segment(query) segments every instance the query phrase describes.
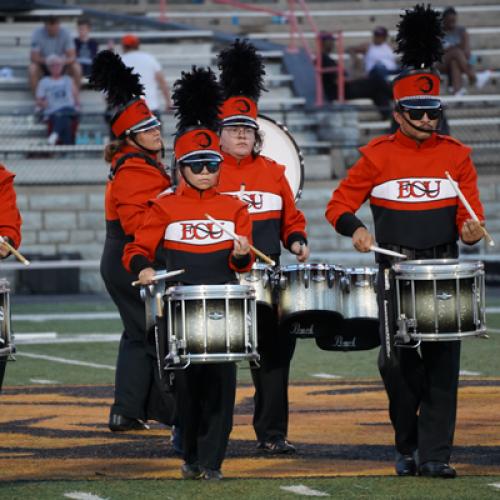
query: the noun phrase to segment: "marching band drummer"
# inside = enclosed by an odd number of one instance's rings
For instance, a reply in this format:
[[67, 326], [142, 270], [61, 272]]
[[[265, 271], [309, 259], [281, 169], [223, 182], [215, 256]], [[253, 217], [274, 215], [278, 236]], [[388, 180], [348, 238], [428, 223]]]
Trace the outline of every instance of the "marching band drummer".
[[[353, 246], [360, 252], [368, 252], [376, 240], [379, 246], [407, 255], [409, 259], [429, 259], [458, 258], [457, 237], [467, 244], [474, 244], [484, 236], [482, 224], [470, 219], [466, 209], [458, 200], [444, 172], [449, 171], [480, 219], [484, 219], [477, 186], [477, 175], [470, 157], [471, 150], [452, 137], [436, 134], [442, 109], [439, 97], [440, 76], [429, 68], [442, 54], [440, 15], [428, 7], [417, 5], [413, 11], [406, 11], [399, 26], [398, 47], [406, 70], [394, 80], [393, 93], [396, 104], [394, 117], [400, 128], [395, 134], [378, 137], [360, 150], [362, 156], [335, 191], [326, 211], [326, 217], [340, 234], [352, 237]], [[431, 477], [454, 478], [457, 471], [449, 465], [456, 419], [457, 394], [461, 345], [459, 341], [437, 342], [422, 342], [420, 349], [394, 346], [394, 336], [396, 331], [395, 302], [389, 272], [393, 259], [382, 255], [376, 255], [379, 263], [378, 293], [381, 345], [379, 368], [389, 399], [389, 413], [395, 433], [396, 459], [396, 473], [401, 476], [419, 475]], [[368, 197], [370, 202], [375, 224], [375, 239], [354, 214]]]
[[102, 51], [95, 58], [90, 79], [94, 88], [106, 91], [109, 102], [116, 110], [110, 126], [116, 138], [105, 147], [105, 159], [111, 166], [105, 197], [106, 227], [106, 237], [101, 263], [101, 273], [107, 289], [119, 311], [124, 327], [119, 347], [115, 383], [115, 398], [110, 412], [109, 427], [111, 431], [124, 431], [147, 428], [145, 422], [149, 419], [157, 420], [167, 424], [171, 424], [173, 402], [155, 382], [156, 372], [154, 347], [148, 343], [145, 319], [145, 306], [137, 289], [132, 287], [133, 276], [122, 266], [121, 260], [125, 244], [133, 240], [135, 232], [143, 222], [148, 200], [170, 187], [170, 179], [159, 160], [163, 147], [160, 131], [160, 123], [150, 110], [142, 97], [144, 91], [137, 74], [123, 64], [119, 56], [110, 51]]
[[[126, 246], [123, 261], [127, 269], [137, 274], [142, 284], [149, 284], [155, 273], [152, 265], [158, 246], [164, 250], [167, 270], [186, 269], [180, 280], [186, 285], [210, 285], [230, 283], [236, 280], [236, 272], [248, 271], [253, 263], [253, 255], [250, 251], [251, 233], [251, 221], [245, 204], [235, 198], [218, 193], [216, 189], [222, 157], [217, 134], [219, 105], [223, 99], [213, 71], [194, 68], [190, 73], [184, 73], [174, 86], [173, 100], [177, 107], [178, 131], [174, 145], [175, 157], [183, 180], [175, 193], [153, 200], [143, 226], [135, 233], [135, 241]], [[181, 431], [184, 462], [181, 470], [184, 479], [222, 479], [221, 467], [231, 430], [236, 388], [236, 366], [234, 362], [195, 364], [175, 373], [175, 388], [178, 416]], [[230, 227], [240, 238], [234, 241], [207, 219], [207, 213]]]
[[[14, 174], [7, 170], [4, 166], [0, 164], [0, 206], [3, 208], [0, 212], [0, 235], [12, 246], [17, 249], [21, 242], [21, 227], [22, 221], [21, 216], [17, 207], [16, 198], [16, 193], [14, 187]], [[1, 389], [5, 372], [6, 362], [6, 357], [0, 357], [0, 389]], [[0, 242], [0, 258], [3, 259], [10, 255], [10, 251], [6, 244]]]
[[[259, 154], [262, 144], [257, 121], [257, 101], [263, 88], [262, 78], [265, 73], [262, 58], [258, 56], [253, 45], [245, 41], [236, 40], [230, 47], [219, 54], [218, 63], [221, 73], [220, 79], [226, 99], [222, 107], [220, 142], [224, 157], [218, 188], [220, 192], [237, 195], [248, 204], [253, 226], [253, 241], [258, 248], [278, 263], [281, 250], [280, 241], [290, 251], [296, 255], [299, 262], [305, 262], [309, 255], [306, 231], [306, 221], [302, 212], [297, 209], [292, 191], [285, 175], [285, 167]], [[290, 364], [295, 347], [295, 339], [287, 335], [278, 335], [277, 317], [258, 304], [258, 323], [260, 367], [251, 369], [255, 390], [254, 401], [255, 405], [253, 422], [258, 441], [258, 449], [271, 454], [294, 453], [296, 448], [287, 441], [288, 421], [288, 384]]]

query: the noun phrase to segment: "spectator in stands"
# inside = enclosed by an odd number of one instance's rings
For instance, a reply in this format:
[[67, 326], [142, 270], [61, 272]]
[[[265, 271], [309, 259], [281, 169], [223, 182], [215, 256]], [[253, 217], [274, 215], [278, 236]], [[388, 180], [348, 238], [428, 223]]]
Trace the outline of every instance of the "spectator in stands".
[[69, 32], [60, 26], [59, 18], [52, 16], [45, 18], [44, 26], [36, 29], [32, 34], [29, 73], [30, 87], [35, 94], [38, 83], [43, 76], [49, 74], [48, 70], [46, 60], [49, 55], [54, 54], [63, 58], [65, 71], [73, 78], [77, 89], [79, 89], [82, 74], [81, 67], [76, 59], [76, 55], [74, 42]]
[[82, 69], [82, 72], [84, 76], [88, 77], [90, 74], [92, 62], [98, 51], [98, 44], [96, 40], [90, 37], [91, 25], [89, 18], [78, 18], [77, 25], [78, 35], [74, 40], [76, 52], [76, 57]]
[[160, 120], [161, 116], [160, 99], [159, 93], [161, 92], [165, 101], [164, 111], [167, 112], [171, 109], [171, 98], [168, 84], [164, 75], [160, 64], [154, 56], [144, 51], [139, 50], [140, 44], [139, 38], [133, 34], [128, 34], [123, 37], [121, 41], [123, 52], [122, 59], [126, 66], [132, 67], [135, 72], [139, 74], [141, 82], [144, 86], [145, 90], [145, 98], [148, 106], [158, 118]]
[[[345, 72], [345, 99], [369, 98], [372, 99], [381, 115], [383, 119], [389, 119], [391, 115], [392, 92], [390, 86], [385, 79], [380, 77], [379, 74], [372, 75], [362, 78], [350, 79]], [[337, 62], [332, 58], [331, 54], [335, 46], [335, 38], [333, 34], [326, 32], [320, 34], [322, 65], [323, 69], [337, 69]], [[324, 94], [326, 100], [333, 101], [337, 98], [338, 92], [336, 71], [324, 72], [322, 78]]]
[[457, 24], [457, 15], [456, 10], [452, 7], [448, 7], [443, 11], [442, 18], [442, 22], [444, 34], [443, 42], [444, 54], [439, 69], [443, 73], [447, 74], [449, 78], [452, 91], [454, 95], [464, 95], [467, 91], [463, 84], [463, 75], [467, 76], [470, 85], [474, 85], [479, 89], [483, 88], [491, 77], [491, 71], [487, 70], [477, 74], [472, 64], [471, 53], [469, 38], [466, 28]]
[[63, 74], [64, 62], [63, 58], [53, 53], [46, 58], [46, 62], [50, 75], [42, 78], [39, 82], [36, 89], [36, 105], [42, 110], [44, 119], [48, 123], [50, 134], [48, 140], [49, 144], [74, 144], [75, 140], [75, 135], [78, 117], [77, 109], [79, 108], [79, 95], [74, 82], [69, 76]]
[[352, 59], [354, 69], [358, 68], [361, 61], [357, 56], [362, 54], [364, 62], [364, 74], [370, 78], [381, 78], [385, 79], [390, 75], [398, 74], [399, 70], [396, 54], [388, 41], [388, 30], [382, 26], [374, 28], [372, 42], [350, 47], [348, 50]]

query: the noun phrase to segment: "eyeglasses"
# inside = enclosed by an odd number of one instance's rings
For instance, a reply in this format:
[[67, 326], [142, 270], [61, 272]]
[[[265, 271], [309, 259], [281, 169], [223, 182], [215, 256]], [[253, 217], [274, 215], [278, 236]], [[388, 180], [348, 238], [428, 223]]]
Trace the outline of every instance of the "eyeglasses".
[[254, 134], [254, 129], [250, 127], [242, 126], [227, 126], [223, 129], [231, 136], [235, 137], [239, 135], [249, 136], [253, 134]]
[[189, 167], [194, 174], [201, 174], [204, 168], [206, 167], [207, 171], [212, 174], [217, 172], [220, 167], [220, 161], [199, 161], [197, 162], [181, 162], [181, 167]]
[[411, 120], [421, 120], [426, 113], [429, 120], [434, 120], [440, 118], [442, 113], [442, 108], [426, 109], [413, 109], [403, 108], [403, 111], [408, 113]]

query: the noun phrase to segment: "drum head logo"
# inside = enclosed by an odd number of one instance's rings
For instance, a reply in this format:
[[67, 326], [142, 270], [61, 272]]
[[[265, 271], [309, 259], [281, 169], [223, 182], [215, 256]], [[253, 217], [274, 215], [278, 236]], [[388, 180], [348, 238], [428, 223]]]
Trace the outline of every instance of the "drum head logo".
[[202, 148], [207, 148], [212, 145], [212, 140], [209, 134], [205, 132], [198, 132], [195, 136], [195, 140], [196, 144]]
[[213, 311], [208, 314], [208, 318], [212, 320], [220, 320], [224, 318], [225, 316], [225, 314], [221, 311]]
[[426, 94], [430, 93], [433, 89], [434, 87], [434, 83], [432, 79], [430, 77], [426, 76], [422, 76], [416, 79], [416, 84], [418, 88], [422, 93]]
[[242, 113], [247, 113], [250, 111], [251, 107], [249, 102], [245, 99], [239, 99], [234, 102], [239, 106], [237, 106], [237, 110]]

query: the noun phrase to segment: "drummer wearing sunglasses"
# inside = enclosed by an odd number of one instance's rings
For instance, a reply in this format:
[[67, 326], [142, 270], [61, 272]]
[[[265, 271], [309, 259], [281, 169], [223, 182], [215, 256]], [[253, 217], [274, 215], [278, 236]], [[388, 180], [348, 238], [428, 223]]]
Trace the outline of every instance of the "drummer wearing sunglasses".
[[[360, 149], [361, 157], [334, 192], [326, 211], [326, 217], [340, 234], [350, 237], [357, 251], [368, 252], [376, 240], [380, 247], [406, 255], [410, 259], [432, 263], [434, 259], [458, 259], [458, 238], [466, 244], [476, 244], [483, 236], [484, 215], [477, 184], [477, 174], [470, 156], [471, 149], [452, 137], [438, 133], [441, 104], [439, 95], [440, 77], [431, 69], [421, 69], [439, 59], [441, 52], [441, 23], [439, 13], [428, 7], [417, 5], [413, 11], [407, 11], [400, 23], [398, 37], [403, 64], [408, 68], [393, 81], [393, 94], [396, 105], [394, 117], [399, 125], [397, 133], [376, 138]], [[397, 308], [395, 286], [391, 268], [395, 258], [377, 254], [376, 259], [379, 265], [377, 289], [381, 347], [379, 358], [379, 369], [389, 400], [389, 414], [394, 430], [396, 454], [395, 470], [398, 475], [455, 478], [456, 472], [450, 463], [456, 419], [457, 395], [460, 361], [460, 341], [421, 342], [420, 346], [397, 335], [405, 330], [396, 314]], [[374, 219], [374, 236], [356, 216], [356, 211], [368, 198]], [[449, 172], [481, 222], [473, 221], [446, 176]]]

